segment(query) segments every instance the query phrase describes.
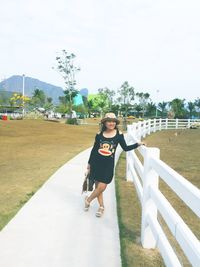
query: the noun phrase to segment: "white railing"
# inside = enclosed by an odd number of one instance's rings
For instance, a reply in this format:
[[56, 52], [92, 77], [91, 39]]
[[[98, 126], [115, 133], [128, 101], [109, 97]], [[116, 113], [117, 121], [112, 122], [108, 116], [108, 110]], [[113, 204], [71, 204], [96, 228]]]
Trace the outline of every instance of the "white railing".
[[[157, 213], [160, 213], [191, 264], [196, 267], [200, 267], [200, 242], [166, 198], [161, 192], [158, 187], [159, 177], [173, 190], [198, 217], [200, 217], [200, 190], [183, 177], [162, 161], [159, 158], [160, 151], [158, 148], [142, 147], [137, 148], [143, 158], [143, 165], [134, 151], [129, 151], [127, 154], [127, 180], [132, 181], [135, 185], [142, 208], [141, 239], [142, 245], [145, 248], [153, 248], [157, 247], [160, 251], [166, 266], [175, 267], [182, 266], [177, 256], [167, 238], [157, 218]], [[185, 129], [190, 127], [194, 121], [190, 120], [183, 120], [156, 119], [135, 123], [132, 125], [128, 125], [127, 137], [130, 142], [137, 142], [147, 135], [158, 130], [167, 129]]]

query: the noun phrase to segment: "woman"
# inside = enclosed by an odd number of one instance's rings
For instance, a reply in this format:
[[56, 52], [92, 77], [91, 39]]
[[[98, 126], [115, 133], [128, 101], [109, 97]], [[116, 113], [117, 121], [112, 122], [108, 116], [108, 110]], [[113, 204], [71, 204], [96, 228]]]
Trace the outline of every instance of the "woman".
[[102, 125], [102, 129], [100, 133], [96, 134], [95, 142], [90, 155], [87, 168], [87, 173], [90, 173], [90, 179], [94, 180], [95, 184], [95, 189], [90, 196], [85, 198], [85, 211], [88, 211], [91, 201], [97, 198], [99, 204], [99, 208], [96, 214], [97, 217], [101, 217], [104, 211], [103, 192], [106, 188], [108, 184], [112, 181], [114, 170], [114, 161], [115, 153], [118, 143], [119, 143], [124, 151], [128, 151], [136, 148], [141, 145], [145, 144], [141, 142], [131, 145], [127, 145], [125, 141], [124, 136], [118, 129], [117, 126], [119, 122], [114, 113], [107, 113], [101, 121]]

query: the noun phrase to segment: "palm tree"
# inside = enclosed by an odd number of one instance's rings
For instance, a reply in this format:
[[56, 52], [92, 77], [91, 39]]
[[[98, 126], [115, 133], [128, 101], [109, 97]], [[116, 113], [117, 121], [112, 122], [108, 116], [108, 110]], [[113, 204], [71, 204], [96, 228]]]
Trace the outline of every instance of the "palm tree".
[[154, 114], [156, 107], [156, 105], [152, 102], [151, 102], [147, 104], [146, 108], [147, 114], [148, 116], [152, 116]]
[[137, 104], [135, 107], [136, 113], [137, 111], [137, 115], [139, 118], [140, 113], [143, 109], [142, 106]]
[[165, 113], [167, 112], [167, 108], [166, 108], [168, 104], [168, 102], [163, 102], [165, 101], [158, 103], [158, 107], [161, 111], [161, 117], [163, 118]]
[[141, 92], [142, 93], [136, 93], [136, 95], [139, 99], [140, 105], [142, 108], [143, 114], [142, 116], [144, 117], [145, 110], [149, 99], [150, 95], [149, 93], [145, 93]]
[[35, 107], [43, 107], [45, 103], [46, 97], [44, 91], [39, 89], [40, 88], [36, 88], [33, 93], [32, 102]]
[[195, 103], [194, 103], [190, 101], [189, 103], [188, 101], [187, 107], [189, 111], [189, 117], [191, 118], [195, 110]]
[[197, 98], [194, 103], [195, 103], [195, 105], [197, 108], [199, 112], [199, 119], [200, 117], [200, 98]]
[[131, 105], [131, 101], [134, 100], [135, 93], [134, 90], [135, 90], [133, 86], [132, 88], [126, 80], [121, 86], [118, 91], [118, 92], [120, 96], [118, 99], [120, 99], [122, 103], [121, 103], [125, 112], [125, 116], [127, 116], [127, 114], [128, 110]]

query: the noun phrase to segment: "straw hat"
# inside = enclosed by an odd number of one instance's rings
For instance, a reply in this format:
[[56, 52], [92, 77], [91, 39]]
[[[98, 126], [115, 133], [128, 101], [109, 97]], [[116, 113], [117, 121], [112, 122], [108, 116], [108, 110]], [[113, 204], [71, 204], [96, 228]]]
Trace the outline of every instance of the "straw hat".
[[120, 122], [117, 118], [115, 114], [113, 113], [106, 113], [105, 116], [101, 121], [101, 123], [103, 123], [107, 121], [115, 121], [116, 123], [117, 124], [121, 123]]

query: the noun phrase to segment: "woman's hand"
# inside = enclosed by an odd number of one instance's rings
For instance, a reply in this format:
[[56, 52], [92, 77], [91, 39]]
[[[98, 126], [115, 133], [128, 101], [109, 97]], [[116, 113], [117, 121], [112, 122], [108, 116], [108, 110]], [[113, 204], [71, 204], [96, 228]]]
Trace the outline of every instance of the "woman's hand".
[[146, 143], [142, 142], [138, 142], [139, 147], [140, 146], [142, 145], [146, 146]]
[[88, 165], [86, 171], [85, 172], [85, 176], [87, 176], [90, 172], [90, 165]]

